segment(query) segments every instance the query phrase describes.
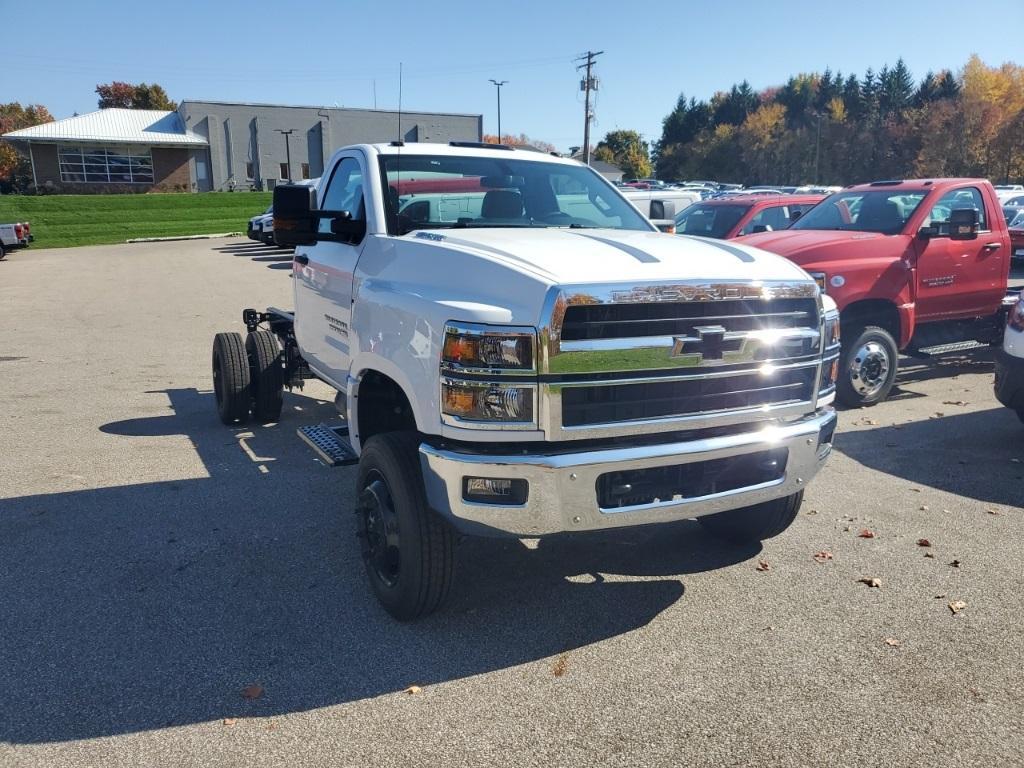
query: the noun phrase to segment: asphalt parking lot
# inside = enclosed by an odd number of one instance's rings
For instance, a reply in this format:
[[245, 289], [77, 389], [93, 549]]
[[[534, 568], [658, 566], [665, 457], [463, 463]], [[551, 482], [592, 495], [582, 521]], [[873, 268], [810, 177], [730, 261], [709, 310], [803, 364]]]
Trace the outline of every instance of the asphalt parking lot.
[[992, 359], [987, 352], [906, 366], [892, 401], [870, 410], [841, 412], [835, 455], [807, 493], [802, 513], [788, 532], [760, 547], [736, 548], [712, 540], [693, 522], [533, 543], [467, 540], [461, 548], [458, 581], [448, 607], [420, 624], [398, 625], [379, 608], [364, 584], [351, 515], [354, 468], [326, 469], [295, 435], [296, 427], [333, 418], [332, 391], [316, 383], [288, 397], [280, 424], [227, 429], [216, 418], [209, 372], [209, 346], [215, 330], [240, 330], [243, 306], [290, 305], [289, 254], [238, 239], [20, 251], [0, 266], [0, 764], [6, 766], [201, 765], [834, 766], [1021, 765], [1024, 752], [1024, 635], [1019, 627], [1024, 590], [1024, 425], [992, 398]]

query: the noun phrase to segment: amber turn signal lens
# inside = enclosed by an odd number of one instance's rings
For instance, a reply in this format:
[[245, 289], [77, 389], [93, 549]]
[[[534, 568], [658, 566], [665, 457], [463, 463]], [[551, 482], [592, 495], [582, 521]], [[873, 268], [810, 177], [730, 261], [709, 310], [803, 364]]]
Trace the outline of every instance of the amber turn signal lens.
[[476, 409], [476, 393], [480, 390], [451, 386], [447, 386], [443, 388], [444, 398], [444, 411], [450, 414], [464, 417], [473, 415]]
[[479, 357], [479, 345], [477, 339], [459, 335], [448, 335], [445, 340], [444, 349], [444, 359], [454, 362], [471, 362], [476, 361]]

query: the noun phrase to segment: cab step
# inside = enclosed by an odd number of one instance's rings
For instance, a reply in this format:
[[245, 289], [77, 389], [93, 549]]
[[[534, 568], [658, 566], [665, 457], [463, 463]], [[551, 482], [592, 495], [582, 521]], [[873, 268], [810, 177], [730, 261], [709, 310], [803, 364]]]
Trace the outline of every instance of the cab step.
[[336, 425], [318, 424], [297, 429], [298, 436], [310, 446], [328, 466], [332, 467], [353, 465], [358, 463], [358, 457], [348, 442], [349, 428], [345, 425]]
[[931, 356], [956, 352], [966, 351], [989, 346], [990, 345], [973, 340], [963, 341], [921, 348], [916, 350], [916, 354], [920, 356]]

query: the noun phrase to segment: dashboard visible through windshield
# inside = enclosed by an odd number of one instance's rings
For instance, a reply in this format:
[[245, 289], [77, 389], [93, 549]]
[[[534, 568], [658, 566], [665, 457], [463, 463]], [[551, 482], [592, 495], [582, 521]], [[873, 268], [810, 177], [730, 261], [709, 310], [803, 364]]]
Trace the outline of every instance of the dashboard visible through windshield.
[[388, 233], [398, 235], [421, 229], [464, 228], [562, 227], [578, 229], [599, 228], [652, 231], [654, 227], [606, 181], [588, 167], [504, 157], [401, 155], [383, 156], [380, 161], [388, 216]]
[[817, 205], [792, 224], [791, 230], [841, 230], [882, 233], [890, 235], [899, 233], [927, 194], [924, 190], [860, 190], [834, 194]]

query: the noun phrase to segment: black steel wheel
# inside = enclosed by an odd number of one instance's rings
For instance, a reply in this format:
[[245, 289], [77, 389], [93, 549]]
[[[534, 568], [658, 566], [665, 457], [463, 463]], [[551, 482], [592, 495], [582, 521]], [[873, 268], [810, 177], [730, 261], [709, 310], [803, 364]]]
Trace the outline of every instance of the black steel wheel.
[[251, 400], [250, 370], [244, 343], [239, 333], [217, 333], [213, 342], [212, 359], [213, 384], [218, 413], [222, 422], [228, 425], [243, 423], [248, 419]]
[[742, 508], [699, 517], [698, 522], [716, 537], [739, 543], [753, 543], [777, 536], [787, 529], [795, 519], [802, 503], [803, 491], [787, 497]]
[[387, 612], [402, 622], [429, 615], [442, 604], [450, 589], [454, 574], [454, 535], [448, 523], [427, 506], [417, 450], [419, 441], [414, 433], [386, 433], [371, 437], [363, 447], [358, 466], [356, 515], [363, 562], [372, 591]]
[[283, 405], [283, 396], [284, 380], [280, 346], [276, 334], [266, 330], [256, 330], [248, 334], [245, 341], [245, 346], [250, 372], [252, 404], [252, 416], [260, 423], [275, 422], [279, 420]]

